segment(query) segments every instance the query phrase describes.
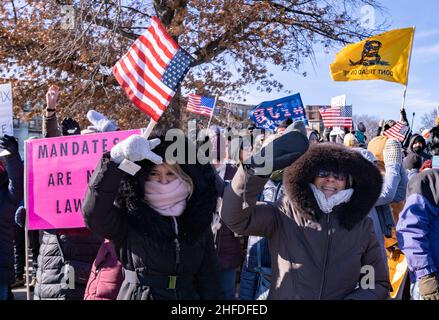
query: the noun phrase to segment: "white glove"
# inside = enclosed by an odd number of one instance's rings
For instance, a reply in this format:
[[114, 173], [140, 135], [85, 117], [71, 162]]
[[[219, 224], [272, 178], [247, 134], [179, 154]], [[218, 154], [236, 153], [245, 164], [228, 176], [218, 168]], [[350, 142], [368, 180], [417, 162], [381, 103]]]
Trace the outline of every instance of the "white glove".
[[163, 159], [158, 155], [150, 151], [160, 144], [160, 139], [154, 139], [150, 140], [150, 141], [139, 135], [136, 134], [131, 136], [112, 147], [111, 152], [111, 160], [116, 163], [119, 164], [125, 159], [129, 160], [133, 162], [140, 161], [146, 159], [156, 164], [160, 164], [163, 163]]
[[118, 128], [115, 124], [102, 114], [94, 110], [89, 110], [87, 114], [87, 116], [88, 120], [94, 125], [89, 127], [92, 130], [94, 130], [98, 132], [107, 132], [116, 131]]

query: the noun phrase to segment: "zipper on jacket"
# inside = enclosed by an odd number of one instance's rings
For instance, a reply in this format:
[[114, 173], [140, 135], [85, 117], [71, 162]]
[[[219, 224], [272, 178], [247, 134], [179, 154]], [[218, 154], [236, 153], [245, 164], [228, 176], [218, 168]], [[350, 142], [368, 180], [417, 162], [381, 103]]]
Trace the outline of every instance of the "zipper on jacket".
[[327, 223], [328, 227], [327, 236], [327, 245], [325, 255], [323, 270], [323, 277], [320, 290], [319, 299], [320, 300], [322, 300], [323, 292], [326, 284], [327, 276], [326, 277], [327, 270], [328, 258], [331, 245], [332, 222], [331, 217], [332, 213], [328, 213], [330, 214], [327, 214]]
[[178, 268], [178, 266], [180, 262], [180, 244], [177, 237], [176, 239], [175, 237], [174, 241], [175, 245], [176, 259], [176, 271]]

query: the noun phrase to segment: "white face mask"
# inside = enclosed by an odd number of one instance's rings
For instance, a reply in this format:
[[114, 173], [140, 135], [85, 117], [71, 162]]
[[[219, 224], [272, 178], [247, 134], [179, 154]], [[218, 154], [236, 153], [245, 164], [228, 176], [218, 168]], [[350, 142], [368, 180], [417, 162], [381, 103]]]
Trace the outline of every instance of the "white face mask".
[[345, 189], [340, 191], [328, 198], [324, 194], [322, 191], [318, 190], [316, 186], [311, 183], [310, 186], [311, 190], [312, 190], [318, 205], [321, 210], [325, 213], [330, 213], [334, 207], [342, 203], [350, 202], [349, 201], [354, 191], [353, 189]]

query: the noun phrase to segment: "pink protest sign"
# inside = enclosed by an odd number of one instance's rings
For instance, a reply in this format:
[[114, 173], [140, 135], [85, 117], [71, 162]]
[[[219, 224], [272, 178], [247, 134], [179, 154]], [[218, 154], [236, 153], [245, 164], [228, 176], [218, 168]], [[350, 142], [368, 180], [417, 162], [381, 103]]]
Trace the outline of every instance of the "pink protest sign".
[[26, 163], [28, 228], [30, 230], [76, 228], [85, 226], [82, 218], [81, 207], [89, 180], [103, 153], [111, 150], [112, 146], [134, 134], [140, 134], [140, 129], [135, 130], [120, 131], [72, 136], [67, 136], [26, 141], [26, 154], [25, 159]]

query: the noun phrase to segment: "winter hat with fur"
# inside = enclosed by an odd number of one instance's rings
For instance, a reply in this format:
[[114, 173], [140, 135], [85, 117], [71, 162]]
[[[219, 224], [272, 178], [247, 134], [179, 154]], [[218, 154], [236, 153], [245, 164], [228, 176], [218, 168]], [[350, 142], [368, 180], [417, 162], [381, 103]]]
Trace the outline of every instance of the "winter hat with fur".
[[384, 162], [385, 164], [390, 163], [402, 163], [402, 147], [400, 142], [394, 139], [388, 139], [385, 145], [385, 147], [383, 151], [383, 156]]

